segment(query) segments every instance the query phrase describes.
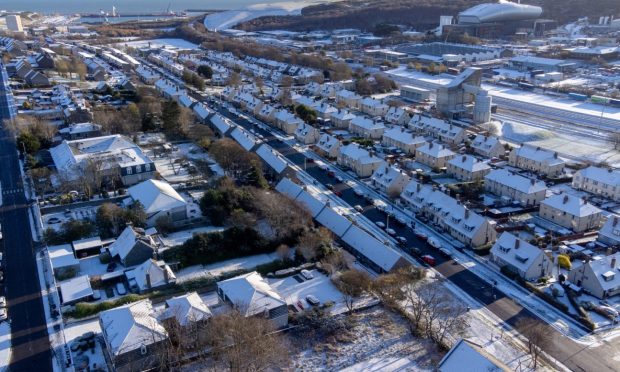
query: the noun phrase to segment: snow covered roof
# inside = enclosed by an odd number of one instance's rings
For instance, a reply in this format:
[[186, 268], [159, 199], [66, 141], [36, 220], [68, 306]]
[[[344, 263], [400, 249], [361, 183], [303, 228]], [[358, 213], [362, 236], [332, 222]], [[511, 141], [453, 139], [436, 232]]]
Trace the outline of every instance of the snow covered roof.
[[366, 150], [362, 148], [356, 143], [351, 143], [348, 145], [340, 147], [340, 155], [351, 158], [364, 164], [379, 162], [382, 162], [383, 160], [375, 156], [371, 156], [371, 154]]
[[486, 136], [478, 134], [471, 143], [471, 147], [485, 153], [489, 152], [490, 150], [498, 144], [502, 145], [499, 141], [499, 138], [491, 136]]
[[490, 167], [487, 163], [480, 160], [470, 155], [461, 155], [463, 156], [458, 156], [452, 159], [447, 163], [451, 165], [469, 172], [475, 172], [482, 171], [490, 169]]
[[416, 152], [422, 153], [434, 158], [441, 158], [453, 156], [456, 154], [442, 144], [430, 142], [422, 146], [417, 148]]
[[350, 125], [359, 127], [366, 130], [374, 130], [385, 129], [385, 125], [384, 124], [380, 122], [376, 122], [373, 120], [369, 118], [361, 116], [357, 116], [351, 120]]
[[319, 213], [325, 207], [326, 203], [318, 199], [313, 196], [308, 192], [303, 190], [296, 196], [295, 200], [300, 203], [306, 208], [307, 208], [311, 215], [316, 218]]
[[154, 315], [153, 308], [150, 300], [146, 299], [141, 301], [136, 302], [101, 312], [99, 317], [102, 330], [113, 355], [117, 356], [166, 339], [168, 335], [165, 329], [158, 321]]
[[401, 170], [394, 167], [395, 166], [390, 166], [386, 163], [376, 169], [372, 174], [371, 179], [375, 182], [388, 188], [392, 183], [401, 179], [405, 177], [408, 183], [410, 177], [405, 173]]
[[62, 244], [64, 245], [52, 246], [48, 247], [49, 256], [52, 264], [53, 269], [57, 269], [67, 267], [79, 265], [79, 260], [75, 258], [71, 244]]
[[185, 93], [184, 93], [180, 95], [179, 96], [178, 100], [181, 105], [187, 108], [191, 107], [191, 106], [195, 101], [195, 100]]
[[352, 226], [352, 222], [345, 217], [339, 214], [332, 209], [328, 207], [325, 208], [315, 217], [317, 221], [333, 232], [336, 236], [340, 237]]
[[409, 130], [405, 130], [404, 127], [395, 126], [386, 130], [383, 135], [384, 138], [388, 138], [401, 143], [405, 145], [413, 145], [425, 143], [426, 141], [423, 137], [419, 136], [415, 137], [413, 133]]
[[275, 150], [270, 146], [266, 144], [262, 144], [256, 151], [256, 154], [272, 168], [275, 172], [279, 174], [283, 172], [287, 168], [288, 164], [284, 158]]
[[127, 226], [121, 233], [117, 239], [110, 245], [108, 249], [112, 257], [119, 256], [120, 260], [124, 260], [131, 251], [135, 245], [138, 240], [142, 240], [146, 244], [154, 248], [155, 244], [151, 237], [147, 235], [138, 231], [131, 226]]
[[334, 136], [333, 136], [326, 133], [322, 134], [319, 140], [316, 145], [318, 148], [326, 152], [329, 152], [334, 146], [338, 146], [340, 143], [338, 139]]
[[178, 194], [171, 185], [163, 181], [150, 179], [130, 187], [127, 191], [128, 193], [134, 201], [140, 201], [148, 215], [164, 211], [187, 206], [186, 202], [181, 195]]
[[337, 92], [337, 97], [344, 99], [361, 99], [361, 96], [352, 91], [346, 90], [344, 89]]
[[468, 372], [509, 372], [513, 370], [511, 369], [492, 355], [485, 351], [483, 347], [465, 339], [460, 339], [442, 359], [439, 363], [438, 368], [438, 372], [460, 372], [464, 370], [465, 365]]
[[476, 24], [481, 23], [496, 22], [513, 21], [535, 19], [539, 17], [542, 13], [542, 8], [537, 6], [523, 4], [506, 1], [501, 1], [498, 3], [483, 3], [470, 8], [459, 13], [458, 18], [459, 23], [463, 23], [467, 24], [474, 23]]
[[102, 242], [99, 236], [93, 236], [95, 237], [82, 238], [84, 239], [77, 240], [72, 242], [73, 250], [77, 253], [82, 250], [85, 250], [94, 248], [98, 247], [102, 247]]
[[557, 152], [555, 152], [537, 147], [528, 145], [524, 145], [519, 148], [514, 150], [517, 156], [532, 160], [538, 162], [548, 162], [548, 165], [564, 164], [564, 161], [559, 158]]
[[428, 184], [422, 184], [413, 178], [405, 187], [403, 191], [400, 196], [401, 198], [409, 203], [414, 205], [419, 208], [423, 207], [423, 203], [433, 191], [433, 187]]
[[614, 244], [620, 244], [620, 216], [613, 214], [608, 217], [608, 218], [603, 226], [599, 232], [599, 237], [604, 236], [610, 240], [617, 242]]
[[616, 170], [592, 166], [589, 167], [576, 172], [576, 176], [580, 176], [606, 185], [613, 186], [620, 186], [620, 172]]
[[74, 303], [78, 301], [89, 297], [93, 295], [93, 291], [90, 284], [89, 275], [82, 275], [59, 283], [60, 291], [62, 296], [63, 304]]
[[295, 183], [288, 178], [283, 178], [276, 186], [276, 190], [281, 193], [286, 195], [293, 199], [297, 198], [297, 196], [304, 190], [301, 186]]
[[240, 306], [243, 311], [245, 316], [251, 316], [282, 306], [286, 306], [286, 302], [282, 298], [257, 271], [245, 274], [229, 279], [217, 283], [218, 288], [223, 292], [227, 299], [235, 305]]
[[219, 131], [224, 135], [228, 133], [229, 131], [235, 127], [235, 124], [227, 118], [226, 118], [219, 114], [214, 114], [210, 119], [211, 122], [217, 129]]
[[[153, 259], [149, 259], [132, 270], [126, 271], [125, 274], [131, 287], [132, 286], [136, 286], [141, 291], [147, 290], [163, 286], [176, 281], [176, 277], [169, 266], [165, 264], [161, 265]], [[147, 274], [149, 275], [150, 285], [149, 284], [147, 278]]]
[[247, 151], [251, 151], [253, 147], [257, 144], [258, 141], [255, 136], [240, 127], [236, 127], [231, 133], [231, 137], [236, 141]]
[[[620, 252], [603, 257], [586, 263], [591, 269], [594, 274], [596, 279], [599, 283], [604, 291], [620, 287], [620, 267], [617, 266], [620, 262]], [[613, 262], [615, 266], [611, 266]]]
[[209, 319], [212, 315], [210, 310], [199, 295], [195, 292], [191, 292], [183, 295], [171, 298], [166, 301], [166, 309], [161, 316], [161, 319], [167, 319], [175, 317], [180, 326], [185, 326], [191, 323]]
[[208, 106], [201, 102], [198, 102], [198, 103], [194, 105], [192, 109], [199, 119], [204, 120], [214, 112], [208, 107]]
[[490, 251], [492, 255], [500, 258], [505, 262], [513, 266], [521, 271], [526, 272], [534, 262], [539, 255], [544, 255], [544, 252], [539, 248], [523, 240], [508, 232], [503, 232], [492, 247]]
[[494, 181], [526, 194], [530, 194], [545, 190], [547, 189], [546, 184], [542, 181], [537, 180], [533, 178], [528, 178], [518, 174], [509, 171], [505, 169], [494, 169], [485, 176], [485, 179]]
[[75, 123], [77, 124], [72, 124], [67, 127], [60, 129], [58, 132], [62, 134], [74, 134], [92, 132], [101, 130], [101, 125], [92, 123]]
[[366, 106], [374, 108], [378, 108], [387, 107], [387, 105], [386, 105], [379, 100], [371, 97], [365, 97], [360, 103], [360, 105]]
[[335, 119], [343, 121], [346, 120], [351, 120], [356, 117], [356, 115], [349, 112], [350, 111], [344, 110], [338, 110], [338, 111], [331, 114], [332, 121], [334, 119]]
[[541, 204], [558, 210], [577, 217], [583, 217], [596, 214], [600, 214], [601, 210], [583, 199], [569, 194], [562, 193], [547, 198], [541, 202]]
[[391, 271], [403, 257], [397, 252], [382, 242], [379, 241], [363, 230], [355, 225], [352, 225], [342, 237], [342, 240], [361, 254], [387, 272]]

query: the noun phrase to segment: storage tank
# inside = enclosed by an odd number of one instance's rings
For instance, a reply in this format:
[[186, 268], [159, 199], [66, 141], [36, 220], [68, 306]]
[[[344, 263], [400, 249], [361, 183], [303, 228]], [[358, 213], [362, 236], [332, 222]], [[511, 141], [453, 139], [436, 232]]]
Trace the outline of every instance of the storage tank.
[[491, 118], [491, 114], [492, 98], [486, 91], [480, 91], [476, 96], [473, 113], [473, 119], [475, 123], [484, 123], [489, 122]]

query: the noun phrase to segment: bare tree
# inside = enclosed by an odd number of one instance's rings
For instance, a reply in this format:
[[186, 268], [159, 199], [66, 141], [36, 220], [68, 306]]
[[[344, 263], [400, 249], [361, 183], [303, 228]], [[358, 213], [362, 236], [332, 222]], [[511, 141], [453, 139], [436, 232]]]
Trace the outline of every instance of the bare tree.
[[289, 363], [289, 357], [284, 340], [279, 333], [275, 331], [273, 325], [267, 318], [259, 316], [246, 317], [238, 307], [230, 312], [213, 317], [207, 330], [207, 341], [214, 359], [222, 369], [227, 369], [234, 372], [275, 370], [286, 368]]
[[335, 284], [343, 296], [343, 300], [344, 300], [349, 312], [353, 311], [355, 299], [367, 291], [370, 287], [371, 281], [370, 277], [366, 272], [354, 269], [352, 269], [342, 273], [340, 276], [335, 279]]
[[532, 318], [523, 318], [516, 323], [516, 328], [522, 335], [528, 339], [528, 344], [529, 352], [532, 356], [534, 364], [532, 368], [537, 369], [538, 358], [542, 354], [544, 349], [549, 347], [552, 341], [552, 333], [548, 330], [546, 325], [539, 321]]
[[331, 232], [327, 229], [321, 226], [320, 228], [307, 230], [302, 233], [298, 240], [297, 251], [306, 261], [310, 261], [319, 256], [319, 251], [323, 248], [328, 248], [331, 244], [332, 239]]

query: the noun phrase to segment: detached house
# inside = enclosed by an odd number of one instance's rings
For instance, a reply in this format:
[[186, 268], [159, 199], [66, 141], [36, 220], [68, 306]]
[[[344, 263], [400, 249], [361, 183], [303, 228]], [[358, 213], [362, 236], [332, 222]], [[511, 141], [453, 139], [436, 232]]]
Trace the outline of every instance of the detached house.
[[456, 156], [447, 163], [447, 173], [458, 180], [468, 182], [479, 181], [483, 179], [491, 170], [490, 166], [486, 163], [470, 155], [464, 155], [460, 156]]
[[153, 259], [149, 259], [135, 268], [125, 272], [126, 278], [132, 292], [145, 293], [157, 288], [161, 288], [166, 287], [176, 282], [176, 277], [170, 267], [164, 263]]
[[217, 292], [220, 299], [224, 302], [239, 309], [245, 317], [256, 316], [261, 316], [270, 319], [277, 328], [285, 327], [288, 323], [288, 307], [286, 302], [268, 283], [258, 272], [252, 272], [229, 279], [221, 281], [217, 283]]
[[205, 322], [212, 317], [212, 313], [197, 292], [192, 292], [179, 296], [170, 298], [165, 301], [165, 309], [159, 318], [164, 322], [175, 322], [175, 325], [182, 327], [188, 327], [201, 322]]
[[147, 216], [147, 226], [155, 226], [158, 219], [164, 218], [172, 222], [182, 221], [188, 218], [187, 207], [187, 203], [182, 196], [177, 193], [171, 185], [163, 181], [151, 179], [130, 187], [127, 191], [133, 202], [139, 201], [143, 206]]
[[368, 177], [378, 168], [383, 165], [384, 161], [372, 154], [355, 143], [350, 144], [342, 147], [341, 145], [337, 160], [338, 164], [342, 166], [351, 168], [359, 177]]
[[332, 159], [337, 157], [339, 153], [340, 145], [340, 141], [336, 137], [326, 133], [321, 136], [319, 140], [316, 144], [316, 149], [318, 153], [322, 156]]
[[411, 178], [404, 171], [388, 165], [385, 163], [372, 173], [371, 182], [373, 187], [390, 196], [398, 196], [409, 182]]
[[357, 135], [365, 138], [378, 139], [382, 137], [385, 130], [385, 126], [382, 122], [378, 122], [366, 117], [358, 116], [351, 120], [349, 127], [349, 131]]
[[561, 175], [563, 171], [565, 163], [564, 161], [558, 158], [558, 153], [536, 147], [527, 145], [523, 145], [522, 147], [513, 149], [509, 155], [509, 165], [522, 169], [538, 173], [538, 174], [550, 177], [555, 177]]
[[550, 197], [541, 202], [539, 216], [566, 228], [571, 229], [576, 232], [581, 232], [593, 229], [598, 229], [600, 225], [602, 215], [602, 211], [593, 205], [581, 198], [566, 194], [559, 194]]
[[157, 248], [157, 244], [154, 238], [145, 232], [145, 230], [131, 226], [127, 226], [116, 240], [109, 246], [108, 250], [111, 257], [116, 258], [126, 267], [135, 266], [153, 258], [155, 256]]
[[163, 351], [169, 341], [167, 332], [157, 319], [150, 300], [146, 299], [101, 312], [99, 316], [99, 322], [109, 359], [116, 371], [125, 372], [155, 368], [160, 364], [161, 358], [159, 353]]
[[589, 167], [578, 171], [574, 174], [572, 184], [573, 188], [586, 191], [596, 195], [611, 199], [615, 201], [620, 201], [620, 171], [592, 166]]
[[511, 200], [520, 202], [524, 206], [533, 206], [538, 204], [545, 199], [547, 188], [545, 183], [534, 178], [530, 179], [515, 173], [509, 171], [505, 169], [497, 169], [492, 171], [485, 176], [485, 190], [494, 194]]
[[431, 142], [429, 142], [424, 145], [416, 148], [415, 153], [416, 162], [417, 161], [430, 167], [438, 169], [446, 167], [448, 161], [454, 158], [456, 154], [442, 144]]
[[529, 281], [534, 281], [541, 277], [547, 276], [552, 273], [553, 262], [541, 249], [515, 236], [508, 232], [504, 232], [497, 240], [490, 251], [491, 256], [491, 260], [501, 267], [506, 266], [512, 271], [516, 273], [522, 278]]
[[617, 266], [620, 261], [620, 253], [617, 253], [595, 260], [583, 263], [583, 265], [573, 268], [568, 275], [568, 280], [572, 283], [583, 288], [584, 291], [600, 299], [605, 299], [620, 293], [620, 268]]
[[498, 157], [505, 153], [505, 149], [497, 137], [491, 137], [478, 134], [471, 143], [471, 147], [476, 154], [489, 158]]
[[413, 132], [404, 128], [404, 127], [395, 126], [384, 131], [382, 139], [382, 144], [387, 147], [395, 147], [407, 154], [415, 154], [415, 149], [427, 143], [426, 142], [425, 138], [420, 136], [414, 136]]

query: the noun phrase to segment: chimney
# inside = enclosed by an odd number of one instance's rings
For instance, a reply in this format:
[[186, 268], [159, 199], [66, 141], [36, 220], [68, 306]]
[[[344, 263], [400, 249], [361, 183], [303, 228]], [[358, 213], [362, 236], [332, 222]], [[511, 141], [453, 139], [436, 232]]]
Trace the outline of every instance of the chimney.
[[162, 267], [164, 276], [164, 280], [166, 284], [169, 283], [169, 273], [166, 267], [164, 267], [166, 266]]
[[563, 200], [563, 204], [566, 204], [567, 203], [569, 198], [568, 195], [564, 195]]
[[430, 142], [429, 145], [429, 149], [432, 149], [433, 147], [433, 142]]
[[616, 259], [614, 256], [611, 260], [611, 262], [610, 266], [613, 270], [615, 268], [616, 264]]
[[466, 160], [467, 158], [464, 154], [462, 157], [462, 162], [464, 163]]
[[146, 273], [146, 285], [149, 290], [151, 287], [151, 278], [149, 273]]
[[558, 158], [558, 154], [556, 151], [554, 154], [554, 158], [558, 159], [556, 158]]
[[531, 185], [535, 185], [535, 179], [530, 179]]
[[514, 248], [517, 249], [519, 249], [520, 245], [520, 240], [517, 238], [515, 238]]
[[467, 220], [469, 218], [470, 214], [470, 212], [468, 208], [465, 208], [464, 213], [464, 219]]
[[618, 225], [619, 220], [617, 216], [615, 216], [614, 215], [613, 220], [612, 226], [616, 227], [617, 223]]
[[421, 189], [421, 185], [422, 184], [418, 183], [416, 185], [416, 190], [418, 193]]

